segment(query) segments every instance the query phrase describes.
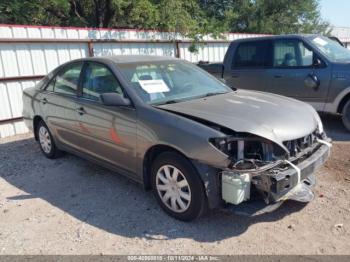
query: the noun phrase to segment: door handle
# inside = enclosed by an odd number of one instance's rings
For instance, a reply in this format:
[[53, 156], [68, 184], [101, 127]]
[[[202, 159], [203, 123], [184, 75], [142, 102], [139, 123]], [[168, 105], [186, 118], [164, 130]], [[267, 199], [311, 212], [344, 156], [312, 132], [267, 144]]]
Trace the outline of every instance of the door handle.
[[239, 78], [239, 75], [237, 74], [232, 74], [232, 78]]
[[45, 104], [49, 101], [45, 98], [44, 98], [40, 101], [44, 104]]
[[274, 78], [282, 78], [284, 76], [280, 75], [274, 75]]
[[85, 114], [86, 112], [83, 107], [79, 107], [79, 108], [75, 110], [75, 111], [81, 115]]

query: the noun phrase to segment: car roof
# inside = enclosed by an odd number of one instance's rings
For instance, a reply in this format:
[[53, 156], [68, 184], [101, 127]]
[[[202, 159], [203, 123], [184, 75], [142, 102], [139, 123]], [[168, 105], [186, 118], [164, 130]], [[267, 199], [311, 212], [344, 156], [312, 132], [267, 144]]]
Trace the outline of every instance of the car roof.
[[234, 40], [233, 43], [242, 42], [247, 42], [261, 40], [271, 40], [280, 39], [297, 38], [308, 38], [314, 36], [318, 36], [315, 34], [287, 34], [283, 35], [267, 35], [259, 37], [245, 38]]
[[113, 55], [109, 56], [93, 57], [78, 59], [74, 61], [89, 61], [106, 62], [123, 63], [136, 63], [141, 62], [160, 61], [164, 61], [179, 60], [179, 59], [172, 57], [168, 56], [164, 56], [144, 55]]

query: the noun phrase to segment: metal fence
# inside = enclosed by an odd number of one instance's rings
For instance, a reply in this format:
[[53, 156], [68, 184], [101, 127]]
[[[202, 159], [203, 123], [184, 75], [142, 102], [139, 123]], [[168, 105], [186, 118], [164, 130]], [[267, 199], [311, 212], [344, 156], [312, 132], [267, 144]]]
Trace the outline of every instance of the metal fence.
[[217, 40], [207, 37], [199, 44], [198, 53], [192, 53], [187, 49], [191, 44], [190, 40], [176, 33], [145, 30], [103, 29], [60, 27], [25, 26], [19, 25], [0, 25], [0, 138], [17, 134], [28, 132], [22, 120], [22, 93], [24, 89], [35, 85], [42, 77], [62, 63], [74, 59], [92, 56], [140, 54], [175, 56], [192, 62], [205, 61], [222, 61], [230, 41], [235, 39], [259, 36], [251, 34], [226, 34], [224, 39]]

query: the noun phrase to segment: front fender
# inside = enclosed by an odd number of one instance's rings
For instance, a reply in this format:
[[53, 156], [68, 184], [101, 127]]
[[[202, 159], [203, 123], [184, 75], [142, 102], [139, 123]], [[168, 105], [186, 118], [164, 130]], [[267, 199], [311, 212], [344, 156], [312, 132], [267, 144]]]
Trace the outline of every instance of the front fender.
[[340, 92], [336, 97], [333, 102], [327, 103], [326, 103], [324, 111], [328, 113], [334, 113], [334, 114], [338, 113], [338, 108], [340, 104], [344, 97], [350, 94], [350, 86]]
[[219, 131], [205, 125], [173, 113], [168, 112], [164, 110], [155, 108], [144, 107], [142, 110], [138, 110], [138, 116], [137, 135], [138, 139], [137, 144], [137, 162], [139, 173], [142, 174], [143, 170], [143, 162], [146, 152], [152, 147], [156, 145], [165, 145], [175, 149], [185, 155], [188, 159], [195, 160], [208, 165], [220, 168], [225, 168], [230, 163], [227, 156], [209, 143], [209, 138], [216, 137], [222, 137], [226, 135]]

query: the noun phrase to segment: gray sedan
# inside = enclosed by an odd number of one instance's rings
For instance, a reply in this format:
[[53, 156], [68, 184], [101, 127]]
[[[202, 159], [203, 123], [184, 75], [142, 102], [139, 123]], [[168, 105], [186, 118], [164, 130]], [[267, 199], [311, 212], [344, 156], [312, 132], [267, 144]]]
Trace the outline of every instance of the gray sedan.
[[88, 159], [142, 183], [146, 189], [152, 189], [156, 198], [163, 209], [174, 218], [187, 221], [197, 218], [208, 208], [226, 207], [234, 210], [248, 203], [262, 202], [268, 207], [290, 199], [307, 202], [313, 198], [312, 187], [315, 182], [314, 171], [324, 163], [330, 153], [330, 144], [324, 132], [320, 118], [312, 107], [302, 102], [276, 95], [244, 90], [233, 90], [195, 65], [178, 59], [152, 56], [114, 56], [75, 60], [62, 65], [50, 73], [35, 86], [24, 91], [23, 99], [24, 107], [23, 116], [28, 127], [33, 131], [43, 153], [47, 158], [56, 158], [66, 151]]

